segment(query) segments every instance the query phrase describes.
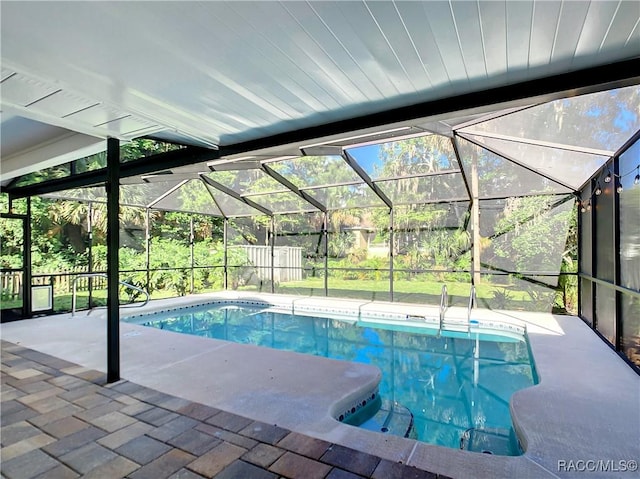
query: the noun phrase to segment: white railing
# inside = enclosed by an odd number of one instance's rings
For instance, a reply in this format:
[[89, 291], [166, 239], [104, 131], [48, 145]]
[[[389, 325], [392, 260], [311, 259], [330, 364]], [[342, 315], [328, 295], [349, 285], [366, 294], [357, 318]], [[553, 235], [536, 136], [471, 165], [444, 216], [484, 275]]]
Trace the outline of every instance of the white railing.
[[[107, 274], [101, 273], [84, 273], [76, 276], [73, 281], [72, 290], [73, 290], [72, 297], [72, 318], [75, 314], [76, 306], [76, 284], [79, 279], [85, 277], [106, 277], [108, 278]], [[119, 284], [127, 287], [128, 288], [145, 294], [146, 298], [144, 302], [140, 304], [134, 304], [126, 305], [124, 306], [138, 307], [142, 307], [149, 303], [150, 297], [149, 293], [145, 290], [136, 286], [130, 284], [123, 281], [118, 281]]]

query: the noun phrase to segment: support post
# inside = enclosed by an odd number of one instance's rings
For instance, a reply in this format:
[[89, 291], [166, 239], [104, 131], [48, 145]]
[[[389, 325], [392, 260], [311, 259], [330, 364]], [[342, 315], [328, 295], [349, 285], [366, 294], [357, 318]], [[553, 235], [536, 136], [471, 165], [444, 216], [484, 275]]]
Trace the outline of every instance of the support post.
[[228, 290], [228, 249], [227, 251], [228, 245], [228, 218], [225, 217], [223, 221], [223, 284], [224, 290]]
[[322, 232], [324, 240], [324, 297], [328, 296], [328, 212], [325, 211], [323, 217], [323, 230]]
[[471, 181], [471, 199], [472, 243], [472, 275], [471, 282], [474, 286], [479, 284], [481, 280], [480, 272], [481, 268], [480, 254], [481, 250], [480, 230], [479, 190], [479, 179], [477, 161], [478, 161], [476, 148], [474, 148], [472, 156]]
[[31, 299], [32, 287], [32, 276], [31, 253], [31, 197], [28, 197], [26, 203], [27, 208], [25, 221], [23, 222], [24, 226], [24, 241], [23, 252], [24, 256], [23, 263], [23, 314], [27, 317], [31, 317], [32, 313], [32, 303]]
[[274, 281], [275, 277], [274, 273], [275, 269], [275, 217], [271, 215], [270, 239], [271, 268], [270, 273], [270, 284], [271, 282], [270, 291], [272, 293], [276, 292], [275, 291]]
[[[92, 223], [92, 202], [89, 202], [87, 209], [87, 221], [88, 247], [88, 273], [92, 273], [93, 269], [92, 244], [93, 240]], [[88, 279], [88, 309], [91, 309], [92, 301], [92, 282], [93, 278], [90, 276]]]
[[190, 234], [189, 238], [190, 246], [190, 264], [191, 268], [190, 283], [191, 281], [190, 290], [190, 294], [194, 294], [194, 284], [195, 278], [194, 269], [195, 265], [194, 258], [194, 226], [193, 215], [190, 218]]
[[[622, 180], [619, 167], [619, 156], [615, 156], [613, 160], [613, 171], [614, 175], [612, 188], [613, 188], [614, 215], [613, 222], [614, 256], [614, 284], [617, 286], [621, 284], [620, 224], [620, 194], [616, 190], [617, 186], [621, 184]], [[615, 331], [614, 344], [615, 350], [624, 352], [622, 341], [622, 294], [616, 290], [613, 291], [615, 304], [614, 317]]]
[[[581, 276], [582, 270], [582, 259], [583, 249], [582, 224], [583, 220], [579, 210], [584, 188], [577, 197], [578, 201], [580, 201], [573, 206], [577, 209], [576, 213], [577, 219], [577, 267], [578, 271], [577, 274], [577, 315], [584, 320], [582, 310], [582, 280]], [[593, 191], [592, 190], [593, 181], [590, 179], [589, 186], [589, 192]]]
[[145, 255], [146, 277], [146, 289], [149, 293], [150, 289], [150, 250], [151, 246], [150, 223], [150, 209], [146, 207], [145, 228]]
[[390, 284], [390, 299], [392, 303], [394, 300], [394, 211], [392, 206], [389, 213], [390, 217], [389, 234], [389, 262], [390, 260], [389, 270], [390, 276], [389, 280]]
[[[595, 212], [602, 207], [597, 203], [599, 203], [601, 196], [595, 199], [595, 204], [588, 213], [591, 217], [591, 229], [590, 233], [591, 249], [591, 276], [594, 278], [598, 276], [597, 265], [598, 244], [597, 237], [598, 217]], [[591, 326], [593, 330], [597, 330], [598, 318], [596, 314], [597, 299], [596, 296], [596, 283], [590, 279], [591, 289], [591, 310], [590, 312], [592, 320]], [[608, 162], [600, 170], [598, 174], [602, 175], [604, 168], [608, 168]], [[579, 208], [578, 213], [579, 215], [581, 213]], [[592, 194], [592, 189], [589, 193]], [[605, 189], [606, 185], [602, 188]]]
[[120, 155], [119, 140], [115, 138], [107, 138], [107, 179], [106, 183], [107, 203], [107, 282], [108, 286], [107, 309], [107, 382], [111, 383], [120, 380], [119, 316], [119, 299], [118, 295], [119, 281], [119, 183]]

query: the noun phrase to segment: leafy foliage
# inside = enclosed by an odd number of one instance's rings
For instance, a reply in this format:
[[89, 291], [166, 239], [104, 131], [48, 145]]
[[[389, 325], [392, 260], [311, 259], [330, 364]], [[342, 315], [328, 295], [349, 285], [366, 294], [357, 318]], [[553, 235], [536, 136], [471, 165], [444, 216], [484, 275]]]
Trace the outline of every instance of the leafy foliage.
[[[324, 215], [309, 213], [278, 215], [274, 219], [276, 238], [270, 237], [271, 217], [236, 218], [229, 221], [228, 238], [230, 245], [269, 245], [301, 247], [304, 252], [303, 267], [314, 280], [324, 275], [324, 261], [328, 261], [331, 279], [352, 281], [354, 291], [373, 281], [388, 289], [390, 264], [393, 260], [394, 281], [419, 284], [454, 281], [469, 284], [471, 261], [470, 211], [468, 201], [445, 204], [420, 204], [453, 187], [451, 175], [460, 169], [449, 138], [430, 135], [379, 145], [378, 156], [369, 167], [369, 174], [378, 179], [414, 175], [397, 183], [379, 183], [395, 204], [392, 216], [386, 207], [371, 207], [354, 182], [354, 173], [341, 157], [307, 157], [268, 164], [298, 187], [310, 187], [307, 194], [338, 207], [327, 215], [327, 234], [323, 233]], [[158, 294], [168, 291], [178, 295], [223, 286], [223, 219], [183, 212], [155, 211], [123, 206], [120, 210], [120, 278]], [[485, 266], [504, 271], [575, 271], [577, 250], [575, 209], [570, 202], [558, 205], [559, 196], [527, 196], [496, 202], [491, 213], [483, 216], [481, 259]], [[89, 223], [92, 231], [91, 271], [106, 270], [106, 211], [103, 205], [32, 198], [33, 269], [36, 274], [79, 268], [89, 269]], [[558, 289], [528, 283], [526, 276], [497, 275], [483, 278], [491, 284], [502, 283], [486, 297], [492, 307], [519, 303], [526, 297], [534, 309], [554, 301], [558, 309], [575, 306], [575, 276], [560, 276]], [[272, 207], [286, 209], [288, 200], [271, 191], [282, 186], [259, 169], [213, 172], [214, 179], [227, 186], [269, 200]], [[259, 275], [242, 248], [231, 247], [228, 251], [229, 288], [249, 288]], [[207, 212], [211, 200], [202, 184], [194, 180], [185, 184], [172, 198], [186, 210]], [[126, 161], [171, 148], [145, 139], [122, 146], [122, 160]], [[9, 266], [20, 264], [18, 232], [8, 229], [4, 233], [2, 263]], [[75, 163], [76, 171], [104, 167], [104, 159], [98, 155]], [[480, 156], [476, 161], [487, 163], [482, 170], [498, 187], [503, 180], [489, 164], [494, 159]], [[423, 182], [417, 175], [448, 172], [436, 182]], [[134, 201], [132, 188], [123, 195], [123, 202]], [[145, 236], [147, 217], [150, 225], [150, 242]]]

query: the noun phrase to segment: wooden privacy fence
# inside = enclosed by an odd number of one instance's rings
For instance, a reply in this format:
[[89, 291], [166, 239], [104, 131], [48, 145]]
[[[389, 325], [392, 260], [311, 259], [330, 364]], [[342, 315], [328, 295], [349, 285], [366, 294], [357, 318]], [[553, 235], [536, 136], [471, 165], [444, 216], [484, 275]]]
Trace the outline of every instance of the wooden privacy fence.
[[0, 273], [0, 289], [2, 293], [2, 298], [6, 300], [12, 300], [21, 299], [23, 294], [22, 285], [23, 278], [22, 280], [23, 272], [4, 272]]
[[[76, 268], [76, 269], [54, 273], [36, 274], [32, 277], [32, 285], [48, 285], [53, 283], [55, 293], [68, 293], [72, 292], [73, 282], [76, 276], [88, 272], [83, 268]], [[21, 299], [23, 293], [22, 289], [23, 273], [14, 271], [15, 272], [4, 272], [0, 273], [0, 286], [3, 298], [8, 299]], [[93, 290], [106, 289], [107, 285], [107, 279], [102, 277], [94, 277], [92, 278], [82, 277], [78, 279], [76, 287], [77, 291], [88, 291], [90, 280]]]
[[[241, 245], [229, 247], [239, 249], [246, 253], [249, 262], [256, 268], [256, 275], [262, 280], [271, 280], [271, 267], [273, 263], [273, 280], [277, 283], [292, 281], [299, 281], [303, 279], [302, 256], [303, 247], [291, 247], [281, 246], [273, 248], [273, 261], [272, 260], [272, 248], [268, 246]], [[84, 268], [80, 267], [75, 269], [53, 273], [42, 273], [34, 274], [32, 278], [32, 285], [48, 285], [53, 283], [55, 294], [72, 293], [73, 282], [77, 275], [89, 272]], [[0, 286], [4, 299], [22, 299], [22, 289], [23, 273], [19, 271], [0, 272]], [[79, 277], [76, 287], [77, 291], [87, 291], [91, 281], [92, 289], [98, 290], [107, 288], [107, 279], [103, 277]]]

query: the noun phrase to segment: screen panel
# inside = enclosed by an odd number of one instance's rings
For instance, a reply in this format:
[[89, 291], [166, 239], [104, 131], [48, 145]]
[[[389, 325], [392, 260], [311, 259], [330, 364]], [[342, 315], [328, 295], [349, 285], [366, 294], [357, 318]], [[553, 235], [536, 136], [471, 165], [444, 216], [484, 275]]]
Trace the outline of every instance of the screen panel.
[[636, 85], [627, 87], [561, 99], [539, 105], [476, 124], [462, 130], [494, 133], [537, 140], [560, 145], [607, 150], [614, 152], [622, 146], [640, 126], [640, 118], [637, 107], [640, 101], [640, 87]]
[[482, 245], [481, 258], [482, 266], [496, 271], [525, 273], [531, 272], [556, 274], [560, 272], [563, 256], [567, 242], [571, 217], [575, 203], [573, 197], [533, 196], [534, 197], [511, 198], [504, 200], [480, 200], [480, 232]]
[[598, 196], [594, 196], [592, 200], [594, 204], [595, 214], [594, 213], [595, 243], [592, 247], [595, 249], [595, 276], [600, 279], [613, 282], [615, 278], [615, 255], [614, 232], [614, 198], [615, 192], [614, 181], [607, 183], [602, 183], [602, 193]]
[[623, 188], [619, 195], [620, 254], [620, 277], [621, 285], [636, 291], [640, 291], [640, 186], [634, 183], [640, 172], [640, 141], [636, 141], [619, 159], [619, 170], [621, 174], [620, 182]]
[[614, 289], [605, 285], [599, 284], [595, 284], [596, 292], [596, 329], [614, 346], [616, 342], [616, 305], [615, 296], [616, 294]]
[[610, 157], [603, 154], [595, 154], [555, 148], [547, 146], [535, 145], [514, 141], [464, 134], [463, 136], [485, 147], [532, 169], [542, 174], [576, 190], [594, 174]]
[[472, 143], [459, 136], [456, 139], [461, 160], [466, 177], [473, 192], [473, 185], [477, 180], [478, 186], [478, 198], [483, 198], [516, 196], [524, 196], [545, 193], [569, 193], [571, 190], [515, 163], [488, 150]]
[[448, 137], [437, 135], [427, 135], [377, 144], [351, 148], [347, 150], [349, 154], [367, 174], [372, 180], [381, 180], [387, 178], [397, 178], [437, 173], [454, 172], [460, 169], [451, 141]]
[[620, 331], [621, 339], [621, 346], [624, 353], [635, 365], [640, 367], [640, 298], [626, 294], [621, 294], [621, 323], [622, 331]]

